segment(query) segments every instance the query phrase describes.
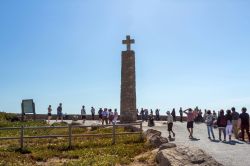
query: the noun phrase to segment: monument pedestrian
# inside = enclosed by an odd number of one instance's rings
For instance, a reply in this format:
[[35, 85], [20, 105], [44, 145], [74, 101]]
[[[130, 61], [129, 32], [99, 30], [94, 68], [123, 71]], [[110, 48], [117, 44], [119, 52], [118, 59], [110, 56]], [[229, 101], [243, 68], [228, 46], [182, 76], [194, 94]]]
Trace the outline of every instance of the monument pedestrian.
[[62, 104], [61, 102], [57, 108], [57, 120], [56, 120], [57, 122], [60, 118], [62, 123], [63, 122], [63, 118], [62, 109]]
[[102, 120], [102, 113], [103, 111], [101, 107], [98, 112], [99, 120], [100, 123]]
[[189, 138], [192, 139], [193, 139], [193, 126], [195, 115], [194, 116], [194, 111], [190, 108], [184, 111], [184, 112], [187, 116], [187, 129], [189, 133]]
[[108, 113], [107, 108], [104, 108], [104, 111], [102, 111], [102, 125], [104, 125], [104, 121], [107, 126], [108, 124]]
[[235, 107], [232, 107], [231, 111], [232, 109], [232, 117], [233, 131], [235, 138], [238, 139], [238, 127], [239, 113], [237, 112], [236, 111]]
[[151, 112], [150, 115], [148, 117], [148, 126], [151, 127], [155, 126], [153, 114]]
[[213, 115], [212, 115], [210, 110], [208, 110], [207, 113], [205, 121], [207, 125], [208, 134], [208, 138], [211, 139], [211, 137], [210, 132], [212, 135], [214, 141], [215, 139], [215, 138], [213, 130], [213, 123], [214, 119], [213, 121]]
[[114, 116], [113, 123], [116, 124], [118, 119], [118, 113], [116, 108], [114, 111]]
[[49, 105], [48, 110], [48, 124], [49, 124], [52, 117], [52, 110], [51, 105]]
[[242, 109], [242, 112], [239, 116], [240, 127], [242, 135], [242, 141], [245, 141], [245, 136], [244, 134], [245, 130], [248, 136], [248, 140], [250, 144], [250, 139], [249, 124], [249, 114], [245, 112], [247, 112], [247, 110], [244, 106]]
[[81, 117], [84, 125], [86, 118], [86, 113], [85, 106], [82, 106], [81, 113]]
[[141, 116], [141, 120], [144, 121], [145, 120], [144, 116], [145, 118], [144, 114], [144, 110], [145, 109], [141, 108], [141, 113], [140, 111]]
[[173, 117], [170, 113], [170, 111], [167, 111], [167, 120], [168, 124], [167, 122], [168, 125], [169, 139], [171, 138], [171, 132], [173, 135], [173, 137], [175, 137], [175, 133], [173, 131]]
[[171, 114], [173, 117], [174, 123], [176, 120], [176, 114], [175, 109], [174, 107], [171, 113]]
[[109, 124], [112, 124], [114, 118], [114, 114], [112, 110], [113, 109], [109, 109], [109, 114], [108, 118], [109, 120]]
[[144, 114], [145, 112], [145, 120], [147, 123], [148, 119], [148, 113], [149, 115], [148, 109], [145, 109]]
[[180, 122], [183, 122], [183, 111], [181, 106], [179, 111], [180, 117]]
[[93, 107], [91, 107], [91, 110], [92, 120], [96, 119], [95, 118], [95, 108]]
[[160, 112], [159, 114], [160, 110], [158, 109], [155, 110], [156, 120], [159, 121], [160, 119]]
[[229, 141], [231, 141], [232, 130], [233, 128], [233, 124], [232, 119], [233, 121], [232, 117], [231, 110], [227, 110], [226, 118], [227, 120], [226, 131], [226, 135], [229, 136]]
[[220, 112], [217, 120], [217, 124], [219, 132], [219, 140], [222, 141], [221, 136], [221, 135], [223, 132], [224, 140], [223, 140], [225, 143], [226, 139], [226, 132], [227, 120], [225, 115], [224, 114], [224, 110], [220, 110]]

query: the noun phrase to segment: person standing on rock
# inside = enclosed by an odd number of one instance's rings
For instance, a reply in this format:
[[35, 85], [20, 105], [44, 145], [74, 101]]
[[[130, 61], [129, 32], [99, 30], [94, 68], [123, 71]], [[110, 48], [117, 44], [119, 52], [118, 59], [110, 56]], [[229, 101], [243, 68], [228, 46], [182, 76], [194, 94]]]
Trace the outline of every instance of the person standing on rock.
[[193, 125], [195, 116], [193, 110], [190, 108], [184, 111], [184, 112], [187, 116], [187, 129], [189, 133], [189, 138], [192, 139], [193, 139]]
[[168, 125], [169, 139], [171, 138], [171, 132], [173, 135], [174, 138], [175, 136], [175, 132], [174, 134], [172, 127], [173, 129], [173, 117], [170, 113], [170, 111], [167, 111], [167, 117]]
[[227, 119], [225, 115], [224, 114], [224, 110], [221, 110], [218, 117], [217, 122], [217, 124], [219, 132], [219, 139], [221, 142], [221, 134], [223, 131], [224, 141], [225, 143], [226, 139], [226, 129], [225, 129], [227, 125]]
[[245, 112], [248, 110], [244, 107], [243, 109], [242, 107], [242, 112], [239, 117], [239, 121], [242, 134], [242, 141], [245, 141], [245, 136], [244, 138], [245, 134], [244, 136], [245, 129], [248, 136], [249, 142], [250, 144], [250, 139], [249, 124], [249, 114]]
[[208, 110], [207, 113], [205, 121], [207, 125], [208, 134], [208, 138], [211, 139], [210, 134], [211, 133], [213, 137], [213, 140], [215, 140], [215, 138], [213, 130], [213, 115], [212, 115], [210, 110]]
[[231, 111], [232, 109], [232, 116], [233, 130], [234, 135], [237, 140], [238, 138], [238, 125], [239, 113], [237, 112], [236, 111], [234, 107], [232, 107]]

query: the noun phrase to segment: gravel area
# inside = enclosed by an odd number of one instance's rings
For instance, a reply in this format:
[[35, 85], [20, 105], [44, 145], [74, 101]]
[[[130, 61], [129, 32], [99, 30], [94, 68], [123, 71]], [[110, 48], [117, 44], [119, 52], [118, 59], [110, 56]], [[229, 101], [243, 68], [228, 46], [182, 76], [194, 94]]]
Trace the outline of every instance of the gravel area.
[[[210, 155], [216, 159], [217, 161], [226, 166], [250, 166], [250, 144], [236, 140], [233, 137], [233, 143], [229, 144], [228, 142], [224, 143], [223, 142], [219, 142], [218, 137], [219, 137], [217, 128], [214, 130], [215, 138], [216, 136], [216, 141], [210, 141], [208, 138], [207, 129], [205, 124], [194, 124], [194, 136], [197, 140], [190, 140], [188, 137], [188, 132], [186, 128], [186, 123], [175, 122], [174, 125], [173, 129], [176, 134], [176, 137], [174, 142], [178, 145], [182, 144], [185, 145], [197, 147], [203, 150]], [[167, 126], [166, 124], [163, 124], [163, 121], [157, 121], [155, 127], [151, 127], [153, 129], [158, 130], [162, 132], [162, 136], [167, 137], [168, 137]], [[143, 130], [147, 130], [149, 127], [147, 127], [147, 123], [145, 121], [143, 124]]]

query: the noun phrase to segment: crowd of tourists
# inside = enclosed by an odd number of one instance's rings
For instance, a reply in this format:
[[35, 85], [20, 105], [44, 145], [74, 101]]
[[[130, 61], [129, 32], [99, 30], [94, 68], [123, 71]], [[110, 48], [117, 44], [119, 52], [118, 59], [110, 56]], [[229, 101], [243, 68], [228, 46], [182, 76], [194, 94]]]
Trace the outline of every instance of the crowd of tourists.
[[[245, 133], [247, 134], [249, 143], [250, 143], [250, 135], [249, 128], [250, 124], [249, 119], [249, 114], [247, 113], [247, 109], [244, 107], [242, 108], [241, 113], [238, 113], [234, 107], [232, 109], [224, 111], [223, 109], [219, 111], [218, 116], [216, 112], [217, 111], [205, 110], [204, 115], [202, 118], [202, 113], [197, 106], [194, 110], [190, 108], [186, 110], [183, 111], [181, 107], [180, 112], [180, 118], [182, 122], [182, 115], [184, 112], [187, 116], [187, 129], [189, 134], [189, 138], [192, 139], [194, 138], [193, 135], [194, 122], [205, 122], [207, 126], [208, 138], [208, 139], [212, 140], [216, 140], [215, 134], [213, 129], [218, 127], [218, 135], [219, 141], [227, 142], [226, 141], [228, 137], [229, 142], [233, 141], [232, 140], [232, 135], [234, 135], [234, 138], [242, 141], [246, 141], [245, 138]], [[173, 117], [168, 110], [167, 114], [168, 118], [167, 117], [168, 125], [169, 137], [171, 137], [172, 132], [174, 137], [175, 135], [176, 134], [172, 131], [173, 123]]]
[[[189, 134], [189, 138], [193, 140], [193, 133], [194, 123], [200, 123], [204, 122], [207, 126], [208, 138], [212, 140], [216, 139], [214, 131], [214, 128], [218, 128], [218, 136], [219, 140], [224, 142], [228, 139], [230, 142], [232, 139], [232, 135], [234, 135], [234, 138], [240, 140], [245, 141], [245, 132], [248, 136], [248, 140], [250, 143], [249, 122], [249, 115], [246, 108], [242, 108], [241, 113], [238, 113], [234, 107], [229, 110], [223, 111], [225, 110], [220, 110], [217, 115], [216, 111], [205, 110], [203, 115], [201, 110], [196, 107], [195, 109], [191, 109], [191, 108], [184, 110], [181, 107], [179, 111], [180, 116], [179, 120], [183, 123], [183, 114], [186, 114], [187, 128]], [[100, 108], [98, 111], [98, 121], [103, 124], [116, 124], [118, 119], [118, 114], [117, 109], [111, 110], [113, 109], [103, 108], [105, 109]], [[154, 120], [160, 120], [160, 109], [156, 109], [155, 111], [141, 108], [140, 113], [137, 108], [137, 119], [148, 122], [148, 126], [154, 126]], [[173, 124], [176, 120], [176, 113], [174, 108], [171, 112], [169, 111], [166, 112], [168, 125], [169, 138], [175, 137], [175, 133], [173, 131]], [[56, 121], [60, 120], [63, 121], [62, 104], [61, 102], [57, 108], [57, 116]], [[85, 106], [82, 106], [81, 111], [81, 118], [84, 124], [85, 123], [86, 117], [86, 111]], [[52, 109], [50, 104], [48, 110], [48, 122], [50, 122], [52, 115]], [[96, 111], [94, 107], [91, 107], [90, 113], [91, 111], [92, 120], [95, 120], [95, 115]]]
[[[98, 111], [99, 123], [100, 121], [103, 125], [106, 124], [116, 124], [118, 119], [118, 114], [117, 109], [114, 109], [114, 111], [111, 109], [103, 108], [105, 109], [100, 108]], [[61, 120], [62, 123], [63, 121], [62, 104], [61, 102], [57, 108], [57, 116], [56, 121]], [[85, 123], [86, 119], [86, 111], [85, 106], [82, 106], [80, 113], [81, 113], [81, 118], [83, 123]], [[49, 124], [52, 117], [52, 109], [51, 105], [49, 105], [48, 110], [48, 122]], [[92, 120], [95, 120], [95, 113], [96, 111], [94, 107], [91, 107], [91, 114]]]

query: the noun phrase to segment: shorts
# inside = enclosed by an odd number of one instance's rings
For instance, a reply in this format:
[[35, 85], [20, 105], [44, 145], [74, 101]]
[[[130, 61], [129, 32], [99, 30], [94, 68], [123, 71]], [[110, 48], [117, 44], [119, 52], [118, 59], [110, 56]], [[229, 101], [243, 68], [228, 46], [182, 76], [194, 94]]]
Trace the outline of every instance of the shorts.
[[52, 114], [50, 113], [48, 113], [48, 116], [52, 116]]
[[84, 115], [82, 115], [82, 119], [86, 119], [86, 116]]
[[187, 128], [193, 128], [193, 121], [189, 121], [191, 122], [187, 122]]
[[99, 115], [99, 119], [102, 119], [102, 115]]
[[60, 112], [58, 112], [57, 115], [58, 117], [62, 117], [62, 113]]
[[172, 131], [173, 123], [168, 123], [168, 131]]

